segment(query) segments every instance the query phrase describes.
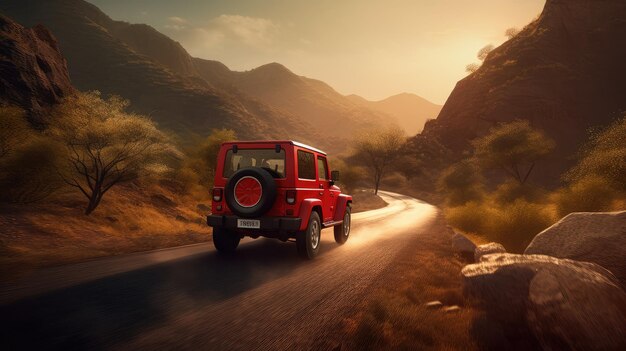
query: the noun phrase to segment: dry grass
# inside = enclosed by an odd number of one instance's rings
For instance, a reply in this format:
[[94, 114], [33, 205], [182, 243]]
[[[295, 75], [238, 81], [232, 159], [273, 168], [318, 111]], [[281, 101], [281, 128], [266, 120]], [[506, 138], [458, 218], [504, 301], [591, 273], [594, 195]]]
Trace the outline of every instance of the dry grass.
[[470, 233], [481, 236], [487, 241], [494, 241], [502, 244], [511, 252], [523, 252], [526, 247], [537, 234], [558, 220], [554, 206], [550, 204], [534, 203], [519, 199], [511, 203], [501, 204], [488, 201], [482, 203], [470, 202], [462, 206], [445, 208], [445, 216], [451, 225], [466, 233]]
[[101, 205], [89, 216], [83, 215], [85, 199], [74, 193], [64, 194], [50, 203], [43, 204], [6, 206], [1, 209], [0, 224], [2, 230], [0, 234], [0, 277], [9, 277], [39, 267], [75, 262], [93, 258], [196, 243], [210, 240], [210, 231], [204, 220], [205, 211], [197, 209], [197, 202], [181, 197], [166, 187], [153, 184], [139, 187], [135, 184], [112, 189], [105, 197]]
[[[481, 312], [472, 308], [462, 295], [460, 272], [465, 263], [454, 255], [450, 246], [450, 234], [440, 220], [434, 232], [420, 238], [419, 250], [409, 255], [391, 267], [371, 293], [370, 298], [357, 308], [358, 313], [345, 321], [345, 332], [349, 335], [348, 342], [344, 345], [347, 349], [364, 350], [390, 349], [397, 350], [473, 350], [478, 348], [471, 334], [472, 321]], [[456, 305], [461, 307], [460, 311], [447, 313], [440, 309], [429, 309], [424, 304], [434, 300], [440, 300], [445, 306]]]
[[359, 189], [361, 190], [356, 190], [350, 194], [353, 198], [352, 213], [367, 211], [382, 208], [388, 205], [378, 196], [373, 194], [373, 190], [369, 190]]

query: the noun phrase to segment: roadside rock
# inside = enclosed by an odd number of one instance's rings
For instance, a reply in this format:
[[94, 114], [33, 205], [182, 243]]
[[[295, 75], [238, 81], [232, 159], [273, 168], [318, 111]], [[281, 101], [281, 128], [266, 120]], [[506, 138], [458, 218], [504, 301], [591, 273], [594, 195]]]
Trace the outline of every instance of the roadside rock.
[[476, 246], [473, 242], [463, 235], [459, 234], [460, 233], [455, 233], [452, 238], [452, 244], [453, 250], [469, 261], [473, 259], [474, 252], [476, 248]]
[[480, 258], [485, 255], [499, 253], [506, 253], [506, 248], [505, 250], [504, 246], [499, 243], [491, 242], [491, 243], [480, 245], [475, 249], [474, 254], [474, 261], [476, 262], [480, 262]]
[[572, 213], [563, 218], [558, 222], [537, 235], [526, 249], [525, 254], [542, 254], [556, 257], [596, 263], [609, 270], [620, 280], [622, 287], [626, 287], [626, 211], [616, 212], [592, 213]]
[[462, 271], [465, 295], [476, 299], [486, 310], [488, 319], [500, 325], [507, 340], [529, 340], [544, 349], [603, 350], [616, 350], [626, 348], [626, 294], [620, 287], [617, 279], [607, 270], [593, 263], [580, 262], [541, 255], [516, 255], [507, 253], [486, 255], [482, 257], [480, 263], [468, 265]]

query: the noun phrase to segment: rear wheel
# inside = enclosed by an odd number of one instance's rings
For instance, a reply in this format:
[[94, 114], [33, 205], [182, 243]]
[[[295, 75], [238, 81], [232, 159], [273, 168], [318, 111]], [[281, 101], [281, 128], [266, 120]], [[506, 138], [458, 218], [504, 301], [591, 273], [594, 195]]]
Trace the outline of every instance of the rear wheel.
[[240, 236], [236, 233], [227, 230], [223, 228], [214, 227], [212, 236], [214, 245], [218, 252], [223, 253], [233, 253], [237, 247], [240, 241]]
[[306, 230], [298, 232], [296, 236], [296, 243], [298, 254], [305, 259], [313, 259], [318, 254], [321, 238], [321, 223], [320, 218], [317, 212], [313, 211], [310, 216], [308, 225]]
[[343, 223], [334, 227], [334, 233], [335, 241], [340, 245], [345, 243], [349, 237], [351, 225], [351, 208], [347, 205], [345, 210], [343, 219]]

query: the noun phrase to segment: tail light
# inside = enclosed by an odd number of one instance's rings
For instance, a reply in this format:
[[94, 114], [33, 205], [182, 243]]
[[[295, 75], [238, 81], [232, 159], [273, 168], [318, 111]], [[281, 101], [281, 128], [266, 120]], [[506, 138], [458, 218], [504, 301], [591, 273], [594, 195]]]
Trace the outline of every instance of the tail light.
[[221, 188], [214, 188], [212, 193], [213, 197], [213, 199], [215, 202], [219, 202], [222, 200], [222, 196], [223, 192]]
[[287, 190], [286, 193], [286, 202], [289, 204], [295, 204], [296, 200], [297, 193], [296, 190]]

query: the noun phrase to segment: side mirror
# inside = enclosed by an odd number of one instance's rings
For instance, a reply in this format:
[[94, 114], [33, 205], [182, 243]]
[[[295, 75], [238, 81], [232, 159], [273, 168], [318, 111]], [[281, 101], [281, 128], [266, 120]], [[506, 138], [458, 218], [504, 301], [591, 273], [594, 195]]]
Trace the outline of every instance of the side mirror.
[[333, 171], [331, 171], [331, 180], [332, 184], [333, 184], [338, 181], [339, 181], [340, 178], [339, 175], [340, 174], [339, 171], [335, 170]]

